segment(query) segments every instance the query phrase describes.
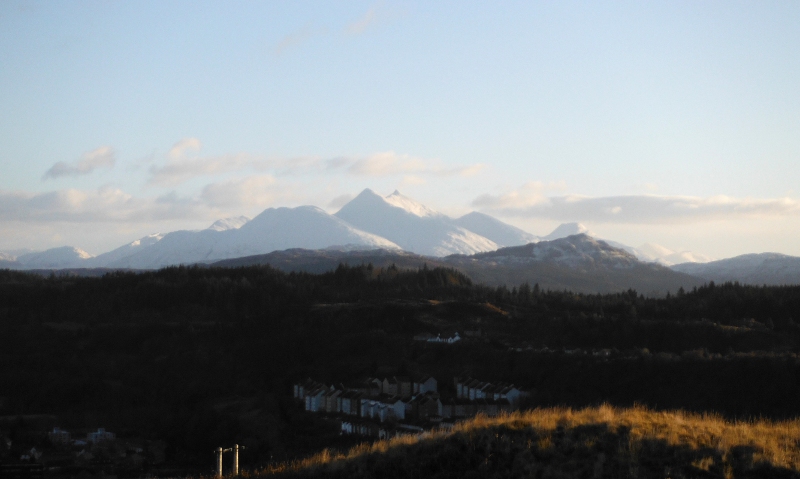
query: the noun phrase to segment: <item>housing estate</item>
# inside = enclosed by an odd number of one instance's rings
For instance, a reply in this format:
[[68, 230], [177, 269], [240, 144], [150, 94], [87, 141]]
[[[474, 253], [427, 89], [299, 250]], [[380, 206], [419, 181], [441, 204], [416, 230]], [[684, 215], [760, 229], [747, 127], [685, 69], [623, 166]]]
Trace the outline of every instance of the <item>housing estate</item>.
[[511, 383], [491, 383], [467, 377], [453, 378], [457, 396], [443, 398], [438, 391], [438, 381], [432, 377], [414, 378], [393, 376], [382, 378], [369, 378], [361, 383], [350, 387], [340, 384], [329, 385], [309, 379], [294, 385], [294, 397], [302, 402], [306, 410], [312, 412], [322, 412], [352, 417], [354, 419], [343, 419], [343, 432], [373, 435], [378, 428], [372, 421], [383, 423], [389, 421], [397, 422], [402, 421], [438, 423], [443, 420], [465, 418], [479, 414], [494, 415], [519, 409], [520, 400], [528, 394]]

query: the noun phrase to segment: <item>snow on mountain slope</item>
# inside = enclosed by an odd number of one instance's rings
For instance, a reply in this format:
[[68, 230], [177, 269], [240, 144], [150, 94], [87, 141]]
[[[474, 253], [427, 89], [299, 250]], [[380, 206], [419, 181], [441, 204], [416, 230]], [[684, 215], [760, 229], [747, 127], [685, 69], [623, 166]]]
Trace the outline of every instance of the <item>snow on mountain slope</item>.
[[429, 208], [422, 204], [402, 195], [397, 189], [392, 194], [383, 198], [386, 202], [394, 206], [402, 209], [414, 215], [421, 217], [446, 217], [446, 216]]
[[[612, 240], [602, 239], [609, 245], [615, 248], [622, 249], [632, 254], [642, 261], [658, 263], [667, 266], [687, 262], [707, 262], [712, 259], [704, 255], [686, 251], [676, 252], [660, 245], [648, 243], [637, 248]], [[553, 240], [577, 234], [585, 234], [591, 237], [597, 238], [597, 236], [580, 223], [565, 223], [560, 225], [552, 232], [548, 235], [541, 238], [543, 240]]]
[[198, 263], [268, 253], [273, 251], [294, 248], [319, 249], [339, 245], [353, 249], [360, 247], [364, 249], [399, 249], [397, 245], [385, 239], [357, 229], [319, 208], [311, 206], [303, 206], [295, 208], [269, 208], [239, 228], [223, 230], [209, 229], [196, 232], [180, 231], [167, 234], [160, 241], [129, 256], [108, 264], [109, 267], [148, 268], [159, 268], [169, 265]]
[[42, 252], [30, 253], [18, 256], [16, 261], [25, 269], [57, 269], [61, 268], [84, 267], [87, 260], [94, 256], [78, 248], [67, 246], [47, 250]]
[[451, 254], [470, 254], [498, 249], [497, 243], [456, 224], [447, 216], [430, 209], [396, 192], [384, 198], [367, 188], [355, 198], [342, 207], [335, 216], [360, 229], [391, 240], [405, 250], [419, 254], [435, 256], [445, 256]]
[[245, 216], [234, 217], [226, 218], [218, 220], [211, 225], [208, 229], [218, 231], [223, 231], [231, 229], [237, 229], [245, 224], [251, 220]]
[[581, 234], [553, 240], [500, 249], [496, 251], [469, 256], [459, 255], [448, 256], [445, 261], [462, 270], [476, 282], [494, 286], [499, 285], [516, 286], [526, 282], [530, 285], [538, 284], [542, 289], [565, 290], [588, 293], [603, 293], [625, 291], [632, 288], [646, 295], [660, 296], [669, 291], [676, 292], [680, 287], [689, 288], [702, 284], [702, 280], [670, 269], [661, 265], [639, 261], [633, 254], [585, 234]]
[[583, 233], [553, 240], [529, 244], [522, 246], [503, 248], [493, 252], [484, 253], [473, 255], [475, 259], [488, 260], [508, 264], [512, 263], [549, 262], [559, 263], [571, 267], [576, 267], [590, 265], [601, 265], [611, 268], [627, 268], [640, 263], [634, 255], [621, 249], [613, 247], [604, 241], [596, 239]]
[[538, 242], [540, 238], [523, 230], [503, 222], [491, 216], [477, 212], [472, 212], [452, 221], [457, 225], [493, 241], [500, 247], [523, 245], [534, 242]]
[[705, 263], [685, 263], [673, 265], [671, 269], [689, 274], [711, 281], [719, 282], [736, 281], [746, 284], [761, 285], [777, 285], [800, 284], [800, 258], [776, 253], [762, 253], [760, 254], [747, 254], [731, 258]]
[[687, 251], [677, 252], [656, 244], [647, 243], [635, 249], [639, 258], [645, 261], [657, 262], [669, 266], [676, 264], [691, 262], [696, 263], [705, 263], [711, 261], [712, 259], [704, 255]]
[[123, 259], [134, 254], [139, 251], [154, 244], [163, 239], [164, 234], [155, 233], [136, 240], [113, 250], [99, 255], [86, 261], [86, 267], [105, 267], [114, 264]]

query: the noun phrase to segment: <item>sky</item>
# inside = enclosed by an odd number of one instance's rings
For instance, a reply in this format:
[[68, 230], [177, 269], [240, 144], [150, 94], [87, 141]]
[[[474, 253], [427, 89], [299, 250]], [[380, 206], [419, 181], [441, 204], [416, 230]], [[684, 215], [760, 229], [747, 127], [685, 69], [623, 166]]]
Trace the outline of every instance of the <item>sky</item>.
[[217, 219], [241, 215], [253, 217], [266, 208], [312, 204], [333, 212], [366, 187], [386, 196], [396, 190], [452, 217], [478, 210], [542, 236], [561, 223], [579, 221], [599, 236], [635, 246], [648, 242], [718, 258], [768, 251], [800, 255], [800, 1], [456, 2], [98, 1], [46, 2], [7, 0], [0, 2], [0, 251], [41, 250], [70, 244], [96, 255], [154, 232], [205, 228]]

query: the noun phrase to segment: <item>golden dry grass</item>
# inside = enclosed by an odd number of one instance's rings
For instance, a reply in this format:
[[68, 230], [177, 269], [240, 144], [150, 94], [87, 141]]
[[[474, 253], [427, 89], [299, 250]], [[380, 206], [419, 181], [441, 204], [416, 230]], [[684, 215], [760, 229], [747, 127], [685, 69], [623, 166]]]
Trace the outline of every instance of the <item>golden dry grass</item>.
[[[729, 421], [715, 414], [698, 414], [679, 411], [655, 411], [643, 407], [621, 408], [603, 405], [584, 409], [558, 408], [538, 409], [493, 417], [479, 416], [457, 424], [452, 431], [429, 432], [419, 436], [400, 436], [392, 439], [362, 444], [344, 453], [336, 453], [326, 450], [312, 457], [291, 463], [280, 464], [245, 475], [253, 478], [285, 473], [302, 475], [319, 469], [336, 470], [370, 456], [386, 459], [404, 454], [408, 447], [440, 443], [450, 437], [459, 436], [480, 441], [478, 437], [489, 432], [495, 437], [524, 431], [535, 432], [535, 441], [528, 439], [527, 448], [541, 452], [555, 447], [558, 432], [573, 431], [586, 426], [600, 426], [610, 434], [625, 433], [614, 437], [624, 437], [627, 443], [617, 447], [634, 464], [640, 459], [635, 456], [651, 453], [653, 448], [647, 450], [647, 444], [657, 443], [666, 448], [672, 447], [695, 452], [689, 455], [693, 470], [704, 471], [715, 469], [721, 477], [734, 477], [730, 459], [737, 449], [746, 448], [751, 455], [749, 461], [751, 465], [774, 468], [800, 474], [800, 420], [778, 421], [759, 420]], [[576, 437], [581, 446], [591, 449], [599, 438], [590, 434]], [[630, 477], [638, 477], [634, 472]]]

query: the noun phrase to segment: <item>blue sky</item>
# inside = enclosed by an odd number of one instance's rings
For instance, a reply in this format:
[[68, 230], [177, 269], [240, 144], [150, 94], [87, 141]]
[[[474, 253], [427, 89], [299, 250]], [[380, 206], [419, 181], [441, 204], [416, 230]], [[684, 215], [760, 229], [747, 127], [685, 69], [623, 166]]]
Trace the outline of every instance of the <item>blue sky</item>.
[[33, 2], [8, 0], [0, 6], [0, 250], [75, 245], [97, 254], [153, 232], [205, 227], [220, 217], [244, 214], [251, 217], [268, 207], [313, 204], [332, 211], [366, 186], [386, 195], [396, 190], [453, 216], [480, 209], [536, 234], [546, 234], [561, 222], [580, 221], [599, 235], [636, 246], [647, 241], [720, 258], [750, 252], [776, 251], [800, 256], [800, 60], [800, 2], [188, 2]]

